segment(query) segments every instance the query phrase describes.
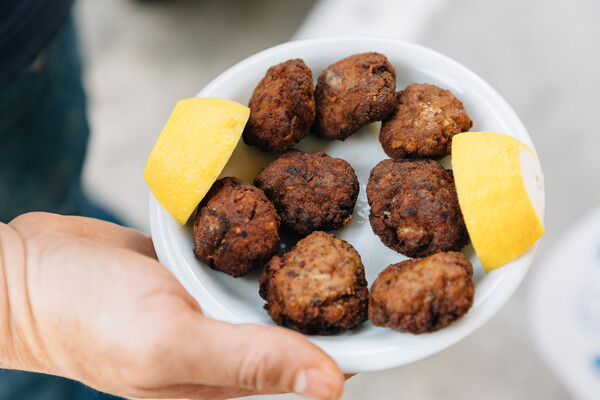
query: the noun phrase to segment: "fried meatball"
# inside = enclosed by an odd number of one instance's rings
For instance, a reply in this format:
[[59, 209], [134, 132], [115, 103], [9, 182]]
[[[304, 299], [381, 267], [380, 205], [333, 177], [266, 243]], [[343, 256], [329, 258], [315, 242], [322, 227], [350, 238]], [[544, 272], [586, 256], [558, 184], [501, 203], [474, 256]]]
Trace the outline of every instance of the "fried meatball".
[[367, 198], [371, 208], [369, 218], [373, 230], [385, 245], [408, 257], [423, 257], [439, 252], [460, 250], [470, 242], [458, 201], [452, 173], [444, 169], [436, 160], [425, 160], [387, 159], [380, 162], [371, 172], [367, 188]]
[[411, 84], [404, 91], [398, 92], [398, 100], [393, 114], [382, 123], [379, 139], [386, 154], [392, 158], [431, 158], [438, 159], [450, 154], [452, 137], [456, 134], [467, 131], [471, 128], [473, 124], [466, 112], [461, 101], [456, 98], [451, 92], [430, 84]]
[[282, 219], [282, 223], [300, 235], [306, 235], [316, 230], [330, 231], [340, 228], [351, 220], [359, 189], [358, 179], [352, 167], [344, 160], [331, 157], [322, 152], [314, 153], [307, 153], [294, 150], [290, 150], [261, 170], [255, 179], [254, 184], [265, 192], [266, 196], [271, 200]]
[[280, 219], [274, 207], [261, 190], [250, 185], [237, 178], [227, 177], [215, 182], [200, 204], [197, 213], [193, 226], [194, 253], [197, 258], [213, 268], [224, 272], [234, 277], [243, 276], [255, 268], [263, 266], [276, 252], [280, 241], [278, 231], [280, 224]]
[[371, 287], [369, 298], [369, 319], [375, 326], [388, 327], [398, 331], [418, 334], [436, 331], [447, 326], [467, 313], [473, 303], [474, 293], [474, 284], [472, 279], [473, 269], [471, 264], [461, 253], [455, 252], [435, 254], [425, 258], [408, 260], [389, 266], [382, 271]]
[[306, 136], [315, 118], [315, 104], [313, 92], [313, 79], [312, 72], [301, 59], [292, 59], [271, 67], [255, 89], [249, 102], [250, 116], [243, 134], [243, 139], [246, 144], [255, 145], [265, 151], [283, 151], [290, 148], [299, 141]]
[[343, 140], [363, 126], [373, 122], [382, 120], [392, 113], [395, 106], [396, 76], [395, 69], [384, 55], [372, 52], [353, 55], [343, 59], [331, 65], [320, 73], [315, 90], [316, 116], [312, 131], [319, 136], [329, 139], [336, 139]]
[[357, 326], [367, 319], [368, 301], [368, 285], [365, 279], [364, 269], [360, 256], [350, 244], [330, 234], [317, 231], [298, 242], [291, 250], [282, 256], [274, 256], [264, 269], [261, 277], [259, 295], [268, 302], [264, 307], [275, 323], [309, 334], [336, 334]]

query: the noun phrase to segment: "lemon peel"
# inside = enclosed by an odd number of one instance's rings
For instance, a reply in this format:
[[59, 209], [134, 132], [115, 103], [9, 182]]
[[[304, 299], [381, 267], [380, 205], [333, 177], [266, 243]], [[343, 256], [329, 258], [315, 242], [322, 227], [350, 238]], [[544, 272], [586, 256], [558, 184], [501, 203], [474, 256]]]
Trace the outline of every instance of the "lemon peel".
[[250, 109], [236, 102], [219, 98], [189, 98], [178, 102], [166, 123], [151, 152], [143, 173], [144, 178], [157, 201], [183, 226], [224, 168], [239, 140], [250, 113]]
[[459, 204], [475, 251], [484, 269], [488, 272], [504, 265], [520, 256], [544, 234], [543, 217], [543, 178], [533, 150], [511, 136], [493, 132], [466, 132], [454, 136], [452, 140], [452, 164]]

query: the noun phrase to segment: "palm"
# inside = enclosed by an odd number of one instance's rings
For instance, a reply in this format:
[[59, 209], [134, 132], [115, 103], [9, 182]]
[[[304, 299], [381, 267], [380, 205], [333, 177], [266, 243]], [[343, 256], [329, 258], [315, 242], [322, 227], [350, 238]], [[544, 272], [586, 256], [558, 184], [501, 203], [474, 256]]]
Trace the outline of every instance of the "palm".
[[156, 259], [150, 239], [136, 231], [100, 221], [72, 217], [68, 218], [36, 213], [36, 218], [22, 218], [11, 224], [24, 238], [27, 263], [26, 283], [32, 315], [30, 332], [41, 371], [73, 378], [105, 392], [134, 397], [180, 397], [216, 399], [261, 393], [292, 390], [298, 370], [307, 367], [329, 371], [332, 393], [341, 391], [341, 374], [335, 364], [302, 336], [282, 329], [245, 325], [235, 326], [205, 318], [195, 301]]

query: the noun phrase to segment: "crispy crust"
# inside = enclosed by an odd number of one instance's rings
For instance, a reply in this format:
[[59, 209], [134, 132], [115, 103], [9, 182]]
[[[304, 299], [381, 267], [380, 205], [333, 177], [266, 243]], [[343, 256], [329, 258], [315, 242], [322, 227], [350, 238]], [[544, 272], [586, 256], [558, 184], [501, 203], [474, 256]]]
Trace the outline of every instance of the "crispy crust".
[[224, 272], [235, 277], [243, 276], [255, 268], [261, 267], [276, 253], [279, 243], [279, 235], [280, 219], [274, 207], [261, 190], [246, 183], [237, 178], [228, 177], [216, 181], [199, 206], [193, 226], [194, 253], [197, 258], [213, 268]]
[[315, 90], [316, 116], [312, 131], [319, 136], [326, 138], [343, 140], [363, 126], [369, 123], [382, 120], [393, 112], [395, 105], [396, 72], [394, 68], [383, 54], [371, 52], [349, 56], [331, 65], [320, 73]]
[[346, 161], [331, 157], [322, 152], [316, 153], [306, 153], [294, 150], [290, 150], [263, 169], [254, 180], [254, 184], [263, 191], [272, 202], [282, 219], [283, 224], [300, 234], [305, 235], [317, 230], [329, 231], [338, 229], [351, 220], [353, 211], [359, 191], [359, 184], [355, 172]]
[[394, 160], [388, 159], [380, 162], [371, 172], [367, 188], [367, 197], [371, 208], [369, 219], [373, 230], [385, 245], [408, 257], [422, 257], [443, 251], [459, 251], [470, 241], [459, 206], [452, 174], [444, 169], [439, 163], [433, 160]]
[[290, 148], [308, 134], [315, 117], [315, 104], [313, 92], [313, 81], [312, 72], [301, 59], [292, 59], [271, 67], [255, 89], [249, 102], [250, 117], [243, 133], [244, 142], [251, 145], [255, 145], [265, 151], [283, 151]]
[[425, 258], [409, 260], [388, 266], [377, 278], [371, 288], [369, 300], [369, 318], [374, 325], [391, 328], [398, 331], [418, 334], [436, 331], [445, 327], [465, 315], [472, 305], [474, 296], [473, 271], [471, 263], [460, 253], [456, 252], [434, 254]]
[[360, 256], [350, 244], [330, 234], [318, 231], [301, 240], [296, 246], [282, 257], [276, 256], [266, 265], [260, 280], [260, 296], [267, 301], [265, 308], [275, 323], [309, 334], [329, 335], [339, 333], [357, 326], [367, 319], [368, 297], [368, 288], [364, 273], [364, 269]]
[[452, 137], [456, 134], [467, 131], [472, 127], [473, 123], [467, 114], [461, 101], [456, 98], [451, 92], [430, 84], [411, 84], [404, 91], [398, 92], [398, 100], [394, 111], [389, 118], [382, 122], [379, 139], [386, 154], [392, 158], [431, 158], [438, 159], [450, 154]]

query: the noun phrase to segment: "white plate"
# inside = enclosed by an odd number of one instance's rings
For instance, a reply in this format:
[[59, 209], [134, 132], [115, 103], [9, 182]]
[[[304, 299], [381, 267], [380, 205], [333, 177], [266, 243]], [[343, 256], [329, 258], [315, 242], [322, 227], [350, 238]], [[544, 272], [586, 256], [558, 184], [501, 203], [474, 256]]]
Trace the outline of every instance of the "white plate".
[[[302, 58], [312, 70], [315, 81], [322, 69], [334, 62], [355, 53], [376, 51], [385, 54], [396, 69], [398, 91], [413, 82], [431, 83], [450, 90], [463, 102], [468, 114], [474, 122], [473, 131], [496, 131], [511, 135], [533, 148], [530, 138], [516, 114], [497, 92], [472, 72], [446, 56], [417, 45], [384, 39], [361, 37], [346, 37], [294, 41], [271, 48], [254, 55], [232, 67], [216, 78], [199, 93], [198, 97], [221, 97], [247, 104], [253, 90], [270, 66], [292, 58]], [[336, 336], [309, 336], [311, 340], [329, 354], [346, 373], [390, 368], [412, 362], [433, 354], [457, 342], [480, 326], [499, 310], [517, 288], [533, 259], [536, 249], [536, 245], [510, 264], [486, 275], [470, 246], [462, 251], [474, 264], [475, 297], [473, 306], [465, 317], [446, 328], [435, 333], [418, 335], [404, 334], [366, 323], [358, 329]], [[264, 302], [258, 295], [258, 271], [237, 279], [212, 269], [194, 258], [191, 223], [184, 227], [177, 223], [150, 194], [150, 223], [153, 240], [159, 259], [197, 300], [208, 316], [233, 323], [273, 324], [263, 307]], [[406, 258], [382, 245], [369, 226], [365, 188], [370, 171], [380, 160], [387, 158], [378, 141], [379, 124], [371, 124], [344, 141], [327, 141], [308, 136], [295, 147], [307, 151], [324, 151], [332, 156], [344, 159], [352, 165], [360, 181], [360, 194], [351, 223], [334, 234], [353, 245], [361, 255], [365, 266], [367, 280], [370, 286], [382, 269]], [[275, 157], [240, 142], [221, 176], [233, 175], [251, 183], [258, 171]]]

